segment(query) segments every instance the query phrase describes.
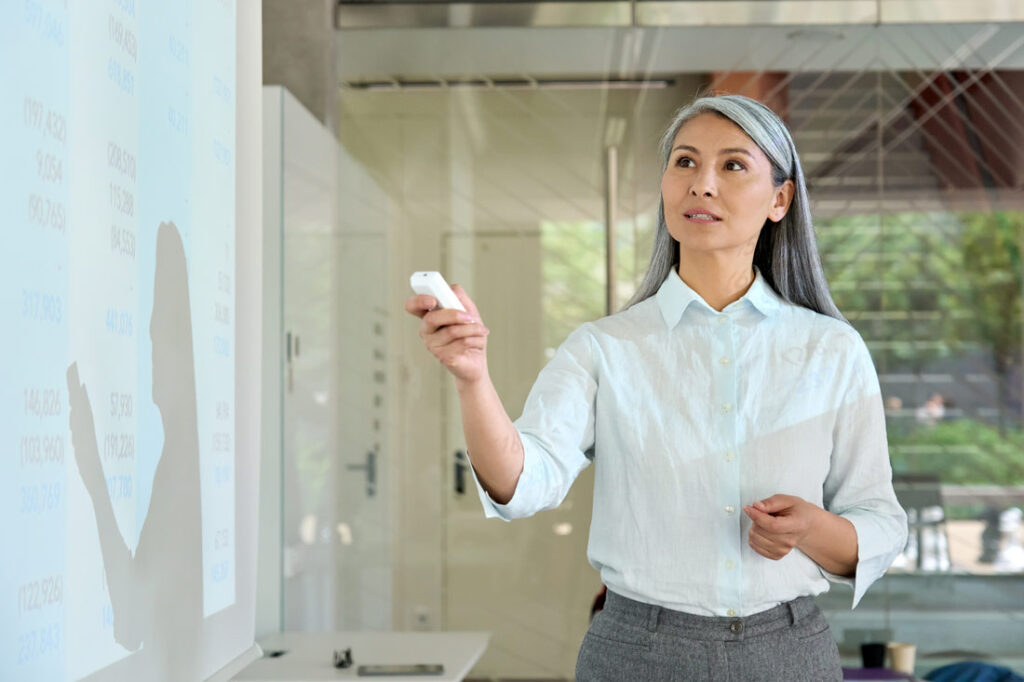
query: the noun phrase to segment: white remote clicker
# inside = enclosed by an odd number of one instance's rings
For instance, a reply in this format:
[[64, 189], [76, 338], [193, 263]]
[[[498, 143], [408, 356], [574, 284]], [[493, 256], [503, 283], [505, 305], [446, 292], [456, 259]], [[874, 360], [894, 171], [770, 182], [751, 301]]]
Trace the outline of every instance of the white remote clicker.
[[438, 302], [440, 308], [455, 309], [463, 312], [467, 312], [461, 302], [440, 273], [436, 271], [419, 271], [413, 273], [410, 278], [410, 284], [415, 293], [433, 296]]

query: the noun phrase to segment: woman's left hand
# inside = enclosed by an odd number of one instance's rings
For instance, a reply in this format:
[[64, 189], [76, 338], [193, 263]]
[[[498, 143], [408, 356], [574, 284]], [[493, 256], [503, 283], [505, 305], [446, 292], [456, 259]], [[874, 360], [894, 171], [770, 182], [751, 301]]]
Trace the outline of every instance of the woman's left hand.
[[753, 523], [748, 534], [748, 543], [757, 553], [770, 559], [779, 560], [801, 544], [810, 531], [817, 514], [821, 508], [797, 496], [778, 494], [744, 507], [744, 512], [752, 519]]

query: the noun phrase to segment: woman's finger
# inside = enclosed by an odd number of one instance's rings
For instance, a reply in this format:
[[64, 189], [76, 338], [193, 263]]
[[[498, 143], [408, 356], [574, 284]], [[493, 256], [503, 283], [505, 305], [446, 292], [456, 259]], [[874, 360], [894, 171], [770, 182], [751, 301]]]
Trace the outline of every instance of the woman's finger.
[[453, 309], [440, 309], [426, 313], [421, 319], [420, 328], [420, 336], [425, 338], [433, 334], [442, 328], [450, 326], [456, 326], [479, 323], [479, 320], [469, 314]]
[[755, 524], [756, 525], [751, 525], [748, 535], [751, 538], [758, 537], [764, 540], [769, 540], [769, 536], [766, 531]]
[[749, 545], [757, 554], [770, 558], [772, 557], [767, 553], [767, 549], [763, 547], [760, 541], [751, 538], [747, 541]]
[[449, 355], [457, 355], [469, 350], [482, 350], [486, 348], [486, 338], [483, 336], [473, 336], [457, 339], [445, 345], [430, 349], [436, 356]]
[[458, 324], [444, 327], [427, 337], [427, 344], [429, 348], [441, 348], [451, 343], [456, 340], [471, 337], [484, 337], [489, 334], [489, 330], [481, 324]]
[[770, 537], [755, 533], [751, 533], [748, 542], [752, 548], [760, 554], [774, 560], [780, 559], [787, 555], [791, 549], [785, 545]]
[[446, 367], [453, 368], [466, 361], [471, 362], [476, 362], [478, 357], [485, 352], [482, 344], [478, 348], [479, 342], [468, 339], [455, 341], [447, 347], [444, 352], [436, 354], [437, 359]]
[[417, 317], [421, 318], [437, 306], [437, 301], [434, 297], [427, 295], [417, 295], [406, 298], [404, 304], [405, 310], [409, 313]]
[[766, 551], [771, 551], [774, 547], [774, 541], [769, 537], [763, 534], [756, 529], [756, 527], [752, 527], [748, 535], [748, 543], [752, 547], [759, 550], [763, 553]]

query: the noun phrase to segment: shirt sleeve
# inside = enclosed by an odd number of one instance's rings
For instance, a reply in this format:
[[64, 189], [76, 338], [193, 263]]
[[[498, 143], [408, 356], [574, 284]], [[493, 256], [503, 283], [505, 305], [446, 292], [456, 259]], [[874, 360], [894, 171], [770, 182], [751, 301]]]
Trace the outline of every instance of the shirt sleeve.
[[539, 375], [528, 396], [521, 417], [514, 423], [522, 443], [524, 454], [523, 469], [512, 497], [506, 505], [494, 501], [481, 484], [474, 469], [472, 473], [487, 518], [497, 517], [507, 521], [530, 516], [538, 511], [555, 508], [563, 501], [576, 477], [591, 462], [586, 453], [593, 448], [596, 382], [590, 333], [585, 325], [571, 333]]
[[846, 388], [837, 412], [829, 473], [824, 483], [823, 500], [826, 509], [850, 521], [855, 527], [858, 545], [858, 561], [854, 577], [849, 579], [818, 568], [828, 580], [852, 585], [854, 593], [851, 608], [855, 608], [870, 585], [883, 575], [905, 546], [907, 538], [907, 515], [897, 500], [893, 487], [885, 424], [884, 410], [878, 377], [866, 345], [858, 334], [854, 340], [853, 359]]

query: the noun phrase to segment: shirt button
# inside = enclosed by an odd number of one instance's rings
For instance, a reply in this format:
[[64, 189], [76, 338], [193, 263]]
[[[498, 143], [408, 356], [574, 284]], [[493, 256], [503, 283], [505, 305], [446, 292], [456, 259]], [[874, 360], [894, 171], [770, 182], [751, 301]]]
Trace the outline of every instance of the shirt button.
[[729, 609], [727, 612], [727, 616], [731, 617], [735, 617], [736, 615], [736, 611], [733, 609]]
[[734, 507], [730, 505], [731, 506], [726, 506], [724, 509], [727, 514], [731, 514], [734, 513], [735, 509]]
[[732, 405], [728, 403], [722, 404], [721, 409], [722, 413], [729, 413], [732, 409]]
[[726, 357], [723, 356], [720, 360], [720, 364], [724, 366], [728, 366], [730, 362], [730, 358]]
[[728, 316], [723, 314], [717, 317], [717, 323], [720, 324], [724, 324], [728, 322]]
[[732, 570], [733, 569], [735, 564], [732, 560], [726, 560], [725, 565], [728, 570]]
[[734, 453], [731, 451], [727, 451], [724, 455], [725, 459], [730, 462], [733, 461], [734, 457]]

